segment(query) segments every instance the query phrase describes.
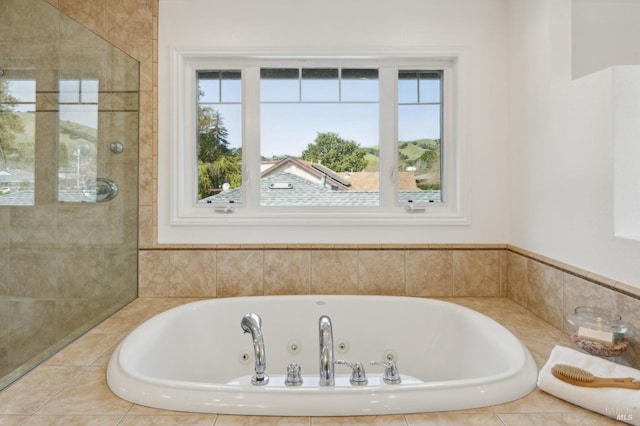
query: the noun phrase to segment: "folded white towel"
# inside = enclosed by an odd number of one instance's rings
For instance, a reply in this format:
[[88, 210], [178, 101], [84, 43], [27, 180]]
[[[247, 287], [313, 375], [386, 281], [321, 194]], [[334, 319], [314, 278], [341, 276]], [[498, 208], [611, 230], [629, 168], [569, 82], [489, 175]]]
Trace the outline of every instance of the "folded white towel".
[[544, 391], [559, 398], [614, 419], [634, 425], [640, 425], [640, 390], [617, 388], [593, 388], [576, 386], [562, 381], [552, 375], [551, 368], [557, 364], [566, 364], [581, 368], [598, 377], [632, 377], [640, 379], [640, 370], [617, 364], [608, 360], [589, 355], [566, 347], [556, 346], [552, 351], [548, 360], [539, 372], [538, 387]]

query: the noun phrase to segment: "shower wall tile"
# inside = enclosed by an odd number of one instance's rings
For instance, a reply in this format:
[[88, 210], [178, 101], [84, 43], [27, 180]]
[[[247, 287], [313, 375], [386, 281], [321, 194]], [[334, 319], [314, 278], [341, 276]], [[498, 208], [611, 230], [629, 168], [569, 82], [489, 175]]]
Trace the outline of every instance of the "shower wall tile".
[[[9, 253], [10, 253], [8, 249], [0, 248], [0, 271], [4, 271], [0, 275], [0, 297], [9, 294], [9, 290], [10, 274], [8, 273], [9, 269]], [[0, 309], [0, 315], [3, 313]], [[3, 331], [0, 329], [0, 333]]]
[[139, 203], [142, 205], [152, 205], [153, 183], [152, 175], [153, 171], [153, 160], [141, 159], [140, 161], [139, 182]]
[[105, 26], [106, 37], [110, 42], [128, 52], [130, 51], [132, 46], [145, 42], [150, 42], [152, 38], [153, 34], [152, 6], [150, 0], [109, 0], [106, 4], [106, 19]]
[[309, 294], [310, 290], [311, 272], [311, 252], [307, 250], [271, 250], [264, 252], [264, 295], [271, 295], [302, 294]]
[[106, 23], [105, 24], [106, 9], [105, 0], [86, 0], [82, 1], [72, 0], [58, 0], [58, 7], [70, 16], [76, 19], [100, 36], [104, 36]]
[[263, 278], [264, 264], [264, 255], [262, 250], [222, 250], [217, 252], [217, 291], [218, 297], [252, 296], [264, 294]]
[[9, 257], [9, 295], [15, 297], [28, 298], [55, 299], [57, 295], [57, 279], [56, 256], [55, 252], [28, 250], [30, 251], [13, 251]]
[[57, 279], [57, 299], [105, 298], [109, 296], [104, 285], [105, 278], [109, 272], [105, 260], [104, 250], [100, 249], [93, 250], [82, 250], [61, 252], [56, 255]]
[[138, 244], [141, 249], [147, 249], [153, 247], [155, 235], [153, 222], [155, 217], [154, 212], [154, 207], [145, 205], [141, 205], [138, 209]]
[[168, 291], [168, 295], [172, 297], [216, 297], [217, 293], [216, 268], [216, 251], [193, 250], [195, 251], [170, 251], [170, 270]]
[[[12, 28], [17, 24], [22, 31], [3, 31], [3, 42], [10, 43], [48, 43], [58, 35], [59, 29], [58, 23], [56, 19], [52, 19], [52, 9], [43, 2], [39, 2], [19, 0], [3, 0], [3, 13], [0, 14], [0, 28]], [[24, 18], [29, 16], [29, 20]]]
[[9, 209], [4, 207], [5, 206], [0, 206], [0, 250], [5, 250], [9, 248], [9, 243], [10, 239], [9, 238], [10, 220]]
[[56, 341], [56, 312], [54, 300], [40, 300], [24, 298], [9, 300], [8, 318], [9, 316], [8, 333], [9, 344], [11, 348], [10, 361], [12, 365], [20, 365], [37, 355]]
[[406, 295], [405, 280], [405, 252], [393, 250], [359, 250], [358, 255], [358, 294], [386, 295]]
[[[5, 296], [6, 293], [1, 293], [0, 298], [0, 348], [8, 348], [9, 342], [8, 335], [9, 313], [9, 304], [10, 298]], [[8, 358], [8, 349], [7, 350], [6, 354]]]
[[138, 106], [139, 96], [137, 92], [101, 92], [98, 97], [99, 97], [98, 101], [101, 110], [112, 111], [138, 111]]
[[76, 337], [82, 332], [87, 330], [91, 325], [95, 323], [96, 318], [102, 319], [108, 312], [109, 303], [104, 299], [85, 299], [63, 300], [55, 300], [56, 314], [56, 340], [61, 339], [69, 335], [75, 335]]
[[453, 253], [453, 296], [500, 296], [500, 252], [497, 250], [455, 250]]
[[406, 291], [408, 296], [427, 297], [447, 297], [453, 295], [453, 255], [451, 250], [428, 250], [420, 251], [406, 251]]
[[138, 62], [131, 61], [131, 57], [137, 60], [129, 51], [123, 51], [116, 47], [110, 46], [106, 56], [109, 68], [105, 70], [106, 74], [105, 83], [106, 83], [105, 90], [126, 92], [139, 90], [140, 66]]
[[88, 214], [76, 219], [68, 220], [64, 214], [59, 214], [56, 231], [57, 238], [56, 243], [56, 247], [61, 248], [75, 249], [82, 248], [96, 248], [101, 247], [105, 244], [104, 213], [95, 209], [96, 215], [92, 216]]
[[153, 85], [153, 60], [152, 43], [150, 43], [150, 39], [140, 38], [135, 38], [130, 41], [128, 52], [130, 55], [140, 62], [139, 66], [140, 78], [140, 83], [139, 87], [141, 92], [148, 92], [152, 91]]
[[311, 279], [310, 294], [357, 294], [358, 278], [358, 252], [354, 250], [313, 250], [311, 253]]
[[139, 115], [140, 131], [139, 135], [140, 153], [140, 158], [141, 158], [147, 161], [153, 161], [153, 108], [145, 103], [141, 102]]

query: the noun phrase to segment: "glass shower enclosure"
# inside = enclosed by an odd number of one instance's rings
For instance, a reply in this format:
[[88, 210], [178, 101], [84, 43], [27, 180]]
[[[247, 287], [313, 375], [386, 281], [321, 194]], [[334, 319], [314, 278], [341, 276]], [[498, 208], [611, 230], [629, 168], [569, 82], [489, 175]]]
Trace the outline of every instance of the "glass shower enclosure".
[[0, 0], [0, 390], [137, 296], [137, 251], [139, 63], [43, 0]]

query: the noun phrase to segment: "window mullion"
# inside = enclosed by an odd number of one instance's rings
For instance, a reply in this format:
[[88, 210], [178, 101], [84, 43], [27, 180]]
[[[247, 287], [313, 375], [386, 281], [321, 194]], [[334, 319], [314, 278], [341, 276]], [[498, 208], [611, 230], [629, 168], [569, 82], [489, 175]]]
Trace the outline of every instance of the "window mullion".
[[380, 108], [379, 112], [380, 116], [379, 167], [379, 180], [380, 202], [380, 207], [392, 207], [396, 205], [397, 162], [396, 158], [397, 152], [397, 110], [396, 106], [397, 92], [397, 85], [396, 83], [397, 71], [396, 67], [381, 67], [379, 71], [380, 91]]
[[260, 95], [260, 67], [247, 67], [243, 69], [243, 141], [242, 155], [244, 198], [246, 207], [251, 209], [258, 208], [260, 204], [260, 102], [259, 93]]

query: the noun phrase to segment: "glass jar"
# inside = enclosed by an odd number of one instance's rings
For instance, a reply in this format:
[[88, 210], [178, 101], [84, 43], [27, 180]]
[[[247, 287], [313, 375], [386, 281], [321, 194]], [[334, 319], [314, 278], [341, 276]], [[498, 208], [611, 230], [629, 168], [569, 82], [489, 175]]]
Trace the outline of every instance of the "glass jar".
[[568, 314], [564, 317], [571, 329], [571, 338], [574, 344], [586, 352], [599, 357], [612, 358], [619, 357], [625, 352], [629, 345], [629, 335], [630, 331], [628, 325], [622, 321], [622, 317], [616, 313], [601, 308], [589, 307], [576, 307], [573, 314]]

